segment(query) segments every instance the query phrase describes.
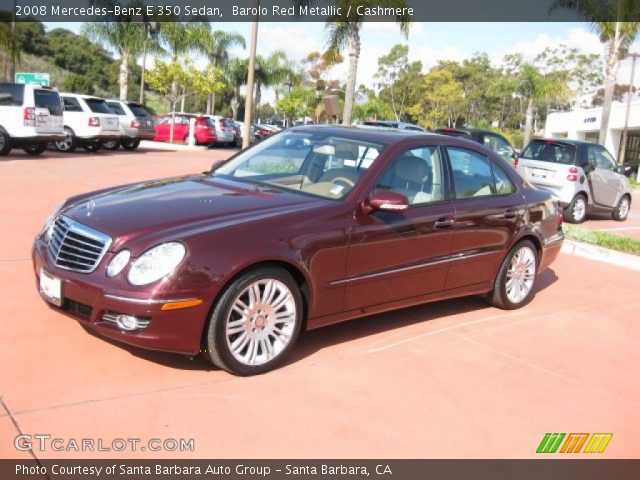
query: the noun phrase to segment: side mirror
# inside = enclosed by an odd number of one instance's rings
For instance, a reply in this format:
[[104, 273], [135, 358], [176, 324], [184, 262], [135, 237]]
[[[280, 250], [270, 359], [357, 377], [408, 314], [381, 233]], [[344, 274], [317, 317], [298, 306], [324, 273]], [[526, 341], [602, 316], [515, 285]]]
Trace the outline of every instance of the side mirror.
[[409, 207], [408, 199], [406, 196], [393, 191], [375, 191], [368, 199], [364, 201], [362, 206], [364, 213], [370, 213], [373, 211], [389, 212], [400, 213], [406, 211]]
[[624, 175], [626, 174], [628, 169], [623, 165], [616, 165], [615, 170], [618, 173]]

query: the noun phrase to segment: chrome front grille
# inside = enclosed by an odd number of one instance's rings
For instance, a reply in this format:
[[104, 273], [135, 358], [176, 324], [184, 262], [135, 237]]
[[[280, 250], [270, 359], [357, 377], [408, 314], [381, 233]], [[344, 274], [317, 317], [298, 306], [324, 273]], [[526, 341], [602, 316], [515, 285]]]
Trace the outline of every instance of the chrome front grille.
[[59, 216], [55, 221], [49, 241], [48, 248], [52, 260], [59, 268], [86, 273], [90, 273], [95, 270], [110, 246], [112, 239], [108, 236], [98, 231], [63, 216]]

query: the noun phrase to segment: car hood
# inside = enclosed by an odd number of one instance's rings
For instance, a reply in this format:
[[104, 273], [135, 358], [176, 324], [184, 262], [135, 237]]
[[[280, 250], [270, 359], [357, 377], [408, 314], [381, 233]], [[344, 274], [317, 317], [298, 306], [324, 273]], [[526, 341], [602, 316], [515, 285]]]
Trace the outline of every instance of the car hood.
[[273, 215], [278, 215], [326, 204], [326, 200], [243, 182], [200, 175], [196, 176], [163, 179], [115, 188], [89, 195], [63, 209], [64, 215], [113, 237], [112, 250], [116, 251], [123, 244], [151, 236], [159, 241], [184, 238], [210, 229], [228, 227], [244, 222], [258, 220]]

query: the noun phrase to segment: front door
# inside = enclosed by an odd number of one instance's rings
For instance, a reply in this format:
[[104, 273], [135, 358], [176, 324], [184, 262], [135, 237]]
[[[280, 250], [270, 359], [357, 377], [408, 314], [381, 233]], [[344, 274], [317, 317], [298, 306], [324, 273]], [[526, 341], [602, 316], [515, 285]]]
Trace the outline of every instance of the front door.
[[603, 206], [612, 208], [616, 206], [622, 187], [622, 176], [616, 170], [616, 164], [613, 158], [605, 148], [599, 145], [588, 145], [588, 161], [595, 169], [589, 174], [588, 178], [593, 198], [596, 204]]
[[359, 210], [355, 215], [348, 252], [345, 305], [346, 310], [357, 309], [437, 292], [443, 290], [449, 266], [449, 258], [452, 244], [453, 208], [446, 200], [445, 175], [439, 146], [425, 146], [406, 151], [397, 155], [377, 181], [375, 190], [391, 190], [407, 196], [410, 207], [402, 213], [380, 212], [365, 213]]

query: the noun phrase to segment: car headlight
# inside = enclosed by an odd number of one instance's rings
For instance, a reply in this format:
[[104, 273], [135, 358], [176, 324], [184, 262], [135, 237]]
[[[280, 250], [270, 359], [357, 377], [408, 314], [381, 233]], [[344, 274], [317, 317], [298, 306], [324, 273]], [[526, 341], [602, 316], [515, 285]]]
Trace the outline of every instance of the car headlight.
[[113, 277], [121, 272], [128, 263], [131, 256], [130, 251], [125, 249], [121, 251], [113, 257], [108, 266], [106, 270], [107, 277]]
[[148, 284], [156, 281], [170, 274], [178, 266], [185, 256], [186, 250], [182, 244], [177, 242], [169, 242], [157, 246], [147, 251], [133, 262], [128, 274], [128, 280], [130, 284], [138, 286]]

